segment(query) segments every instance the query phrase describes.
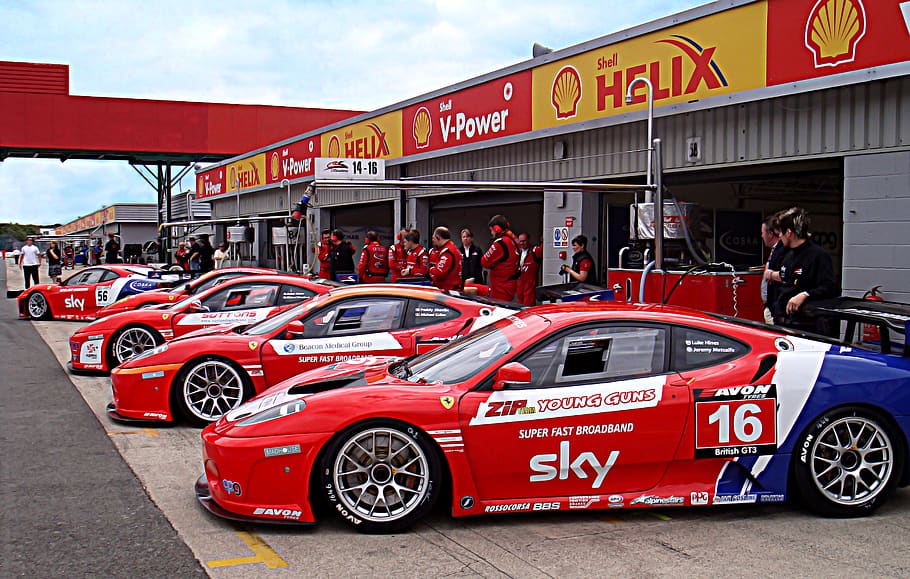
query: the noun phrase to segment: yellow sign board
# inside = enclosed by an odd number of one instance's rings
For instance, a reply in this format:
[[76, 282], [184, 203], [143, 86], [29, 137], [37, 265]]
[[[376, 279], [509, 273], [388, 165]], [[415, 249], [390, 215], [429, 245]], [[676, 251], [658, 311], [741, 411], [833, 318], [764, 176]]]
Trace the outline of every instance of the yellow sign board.
[[766, 34], [767, 2], [758, 2], [729, 10], [533, 68], [532, 91], [532, 130], [538, 130], [597, 119], [647, 108], [648, 89], [642, 82], [634, 87], [631, 104], [624, 102], [628, 86], [636, 77], [648, 77], [653, 85], [654, 106], [679, 103], [764, 87], [766, 80]]
[[398, 110], [358, 123], [342, 127], [321, 135], [322, 156], [335, 158], [390, 159], [402, 157], [402, 110]]
[[226, 170], [226, 188], [228, 192], [232, 192], [259, 187], [266, 184], [265, 161], [265, 153], [259, 153], [259, 154], [236, 161], [227, 165]]

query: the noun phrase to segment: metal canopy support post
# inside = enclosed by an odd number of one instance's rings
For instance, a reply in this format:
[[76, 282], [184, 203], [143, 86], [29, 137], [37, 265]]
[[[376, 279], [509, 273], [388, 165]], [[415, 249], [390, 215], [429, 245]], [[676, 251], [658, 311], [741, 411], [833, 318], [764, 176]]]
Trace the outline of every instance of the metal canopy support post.
[[656, 175], [655, 206], [654, 211], [655, 227], [655, 271], [662, 272], [663, 255], [664, 227], [663, 197], [662, 188], [662, 171], [661, 148], [661, 139], [653, 139], [654, 159], [656, 167], [654, 173]]

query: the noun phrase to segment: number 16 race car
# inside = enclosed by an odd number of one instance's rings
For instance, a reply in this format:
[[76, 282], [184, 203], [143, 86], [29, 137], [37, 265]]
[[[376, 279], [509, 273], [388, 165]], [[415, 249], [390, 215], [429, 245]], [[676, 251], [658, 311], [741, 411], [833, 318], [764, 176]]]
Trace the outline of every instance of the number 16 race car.
[[828, 516], [861, 516], [875, 511], [898, 486], [906, 486], [910, 427], [910, 358], [860, 350], [846, 344], [680, 308], [648, 305], [563, 304], [527, 309], [413, 360], [349, 360], [298, 375], [267, 390], [203, 430], [204, 473], [195, 488], [202, 506], [222, 517], [244, 521], [314, 523], [314, 503], [325, 501], [338, 516], [363, 532], [394, 532], [411, 526], [430, 510], [444, 488], [450, 489], [453, 516], [521, 512], [779, 503], [793, 497], [812, 510]]

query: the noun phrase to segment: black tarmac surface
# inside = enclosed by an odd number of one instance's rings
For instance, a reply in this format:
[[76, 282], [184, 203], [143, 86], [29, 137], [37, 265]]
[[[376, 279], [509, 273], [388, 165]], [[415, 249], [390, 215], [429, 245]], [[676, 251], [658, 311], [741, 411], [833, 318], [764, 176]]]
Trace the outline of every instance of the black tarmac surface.
[[[0, 502], [0, 577], [180, 577], [205, 576], [204, 570], [145, 491], [30, 322], [17, 319], [15, 300], [1, 299], [0, 308]], [[6, 289], [6, 267], [0, 267], [0, 288]]]

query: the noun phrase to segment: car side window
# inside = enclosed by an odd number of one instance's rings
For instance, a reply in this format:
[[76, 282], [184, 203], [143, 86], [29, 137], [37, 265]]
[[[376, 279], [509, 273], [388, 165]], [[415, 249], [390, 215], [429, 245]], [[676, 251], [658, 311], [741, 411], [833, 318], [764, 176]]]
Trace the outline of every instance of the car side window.
[[667, 328], [660, 326], [587, 325], [582, 328], [568, 332], [537, 347], [519, 361], [530, 369], [532, 374], [531, 383], [525, 388], [543, 388], [581, 382], [607, 381], [660, 374], [666, 371], [666, 344], [668, 332]]
[[78, 285], [86, 285], [98, 283], [101, 279], [106, 270], [100, 269], [88, 269], [79, 277], [71, 278], [66, 284], [67, 286]]
[[678, 326], [673, 328], [672, 351], [672, 366], [675, 371], [684, 371], [716, 365], [744, 355], [750, 351], [748, 346], [729, 337], [695, 328]]
[[349, 300], [332, 306], [317, 312], [304, 322], [305, 332], [306, 337], [334, 336], [396, 330], [400, 327], [406, 304], [406, 300], [394, 299], [376, 299], [364, 300]]
[[116, 272], [108, 270], [104, 270], [99, 281], [101, 283], [102, 283], [114, 280], [120, 277]]
[[314, 296], [315, 292], [299, 286], [284, 284], [281, 287], [277, 303], [277, 305], [282, 306], [299, 302]]
[[439, 323], [458, 318], [461, 314], [459, 311], [440, 303], [417, 299], [411, 299], [409, 305], [406, 320], [406, 327], [411, 328], [415, 328]]
[[81, 285], [84, 283], [83, 280], [87, 279], [91, 271], [84, 271], [79, 273], [72, 276], [65, 281], [63, 285], [68, 286], [72, 286]]
[[202, 304], [212, 311], [227, 311], [267, 307], [275, 304], [278, 288], [276, 284], [249, 283], [235, 285], [216, 292], [203, 300]]
[[200, 293], [210, 288], [237, 277], [241, 277], [246, 274], [237, 271], [236, 273], [224, 274], [212, 276], [211, 278], [202, 283], [196, 288], [194, 293]]

